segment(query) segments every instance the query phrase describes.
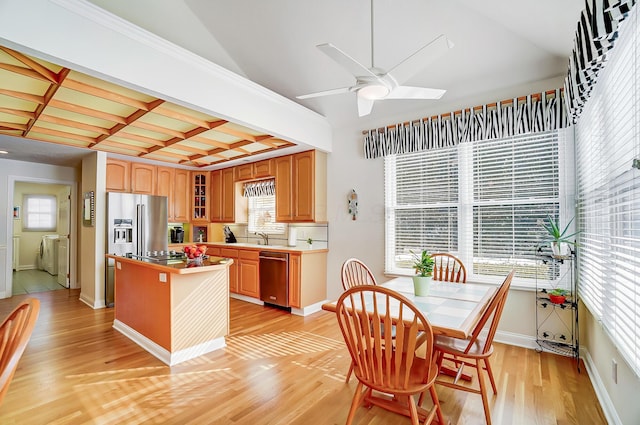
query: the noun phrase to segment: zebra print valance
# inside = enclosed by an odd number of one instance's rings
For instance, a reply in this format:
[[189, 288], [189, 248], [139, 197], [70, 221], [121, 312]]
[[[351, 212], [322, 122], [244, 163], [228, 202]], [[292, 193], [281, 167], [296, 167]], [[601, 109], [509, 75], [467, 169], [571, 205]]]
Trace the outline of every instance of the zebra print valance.
[[485, 105], [406, 123], [397, 124], [383, 129], [375, 129], [365, 132], [364, 149], [366, 158], [375, 158], [383, 156], [421, 151], [451, 146], [467, 142], [500, 138], [529, 133], [547, 131], [566, 127], [568, 123], [562, 88]]
[[244, 183], [243, 188], [243, 197], [254, 197], [275, 195], [275, 179], [270, 179], [268, 180], [264, 180]]
[[618, 28], [620, 24], [628, 15], [635, 4], [635, 0], [586, 0], [584, 9], [578, 22], [574, 40], [574, 48], [569, 58], [568, 70], [564, 85], [568, 112], [572, 123], [576, 123], [596, 81], [599, 72], [605, 65], [607, 58], [606, 54], [613, 46], [618, 34]]

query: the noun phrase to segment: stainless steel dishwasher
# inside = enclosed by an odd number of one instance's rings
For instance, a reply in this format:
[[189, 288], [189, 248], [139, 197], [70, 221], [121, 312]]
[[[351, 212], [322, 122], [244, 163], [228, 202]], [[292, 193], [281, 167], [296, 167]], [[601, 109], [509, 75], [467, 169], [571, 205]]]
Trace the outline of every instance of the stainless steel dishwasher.
[[288, 270], [289, 254], [285, 252], [261, 251], [259, 254], [259, 269], [260, 297], [263, 302], [282, 307], [289, 307], [288, 295], [289, 289], [289, 277]]

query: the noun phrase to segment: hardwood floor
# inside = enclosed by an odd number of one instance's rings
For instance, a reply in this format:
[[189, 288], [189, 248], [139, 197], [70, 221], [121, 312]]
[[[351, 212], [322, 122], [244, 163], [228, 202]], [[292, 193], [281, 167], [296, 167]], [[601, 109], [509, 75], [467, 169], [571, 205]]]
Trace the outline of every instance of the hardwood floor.
[[[343, 382], [350, 362], [334, 315], [325, 311], [303, 318], [272, 308], [231, 300], [231, 331], [226, 348], [170, 368], [112, 328], [113, 309], [92, 310], [78, 300], [79, 290], [63, 290], [30, 294], [41, 300], [42, 308], [35, 330], [0, 410], [0, 424], [141, 424], [145, 423], [188, 424], [341, 424], [345, 422], [357, 380], [353, 377], [348, 385]], [[578, 373], [572, 359], [497, 343], [492, 363], [498, 386], [499, 395], [491, 400], [493, 424], [606, 424], [586, 372]], [[480, 396], [437, 386], [445, 418], [453, 424], [472, 425], [485, 423]], [[374, 407], [358, 409], [354, 424], [409, 424], [407, 418]], [[0, 301], [0, 317], [4, 317], [26, 294]]]

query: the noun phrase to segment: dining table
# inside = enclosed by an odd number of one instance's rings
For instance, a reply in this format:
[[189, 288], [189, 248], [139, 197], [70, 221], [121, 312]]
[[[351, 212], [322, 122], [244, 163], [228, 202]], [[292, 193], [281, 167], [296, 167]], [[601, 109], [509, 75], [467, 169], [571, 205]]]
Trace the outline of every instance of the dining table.
[[[468, 339], [496, 291], [497, 286], [473, 283], [455, 283], [432, 280], [429, 284], [429, 289], [426, 296], [416, 296], [414, 290], [412, 277], [403, 276], [394, 278], [379, 285], [395, 291], [406, 297], [424, 314], [431, 325], [435, 335], [444, 335], [457, 338]], [[336, 300], [321, 305], [324, 311], [336, 312]]]

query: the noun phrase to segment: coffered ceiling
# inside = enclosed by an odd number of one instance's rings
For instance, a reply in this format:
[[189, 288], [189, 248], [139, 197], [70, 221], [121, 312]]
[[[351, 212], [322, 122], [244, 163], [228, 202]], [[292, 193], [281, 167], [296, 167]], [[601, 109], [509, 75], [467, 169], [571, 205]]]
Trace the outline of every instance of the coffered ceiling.
[[204, 167], [272, 151], [293, 145], [292, 143], [213, 116], [198, 112], [167, 101], [122, 87], [21, 53], [0, 45], [0, 134], [62, 145], [96, 150], [193, 167]]

